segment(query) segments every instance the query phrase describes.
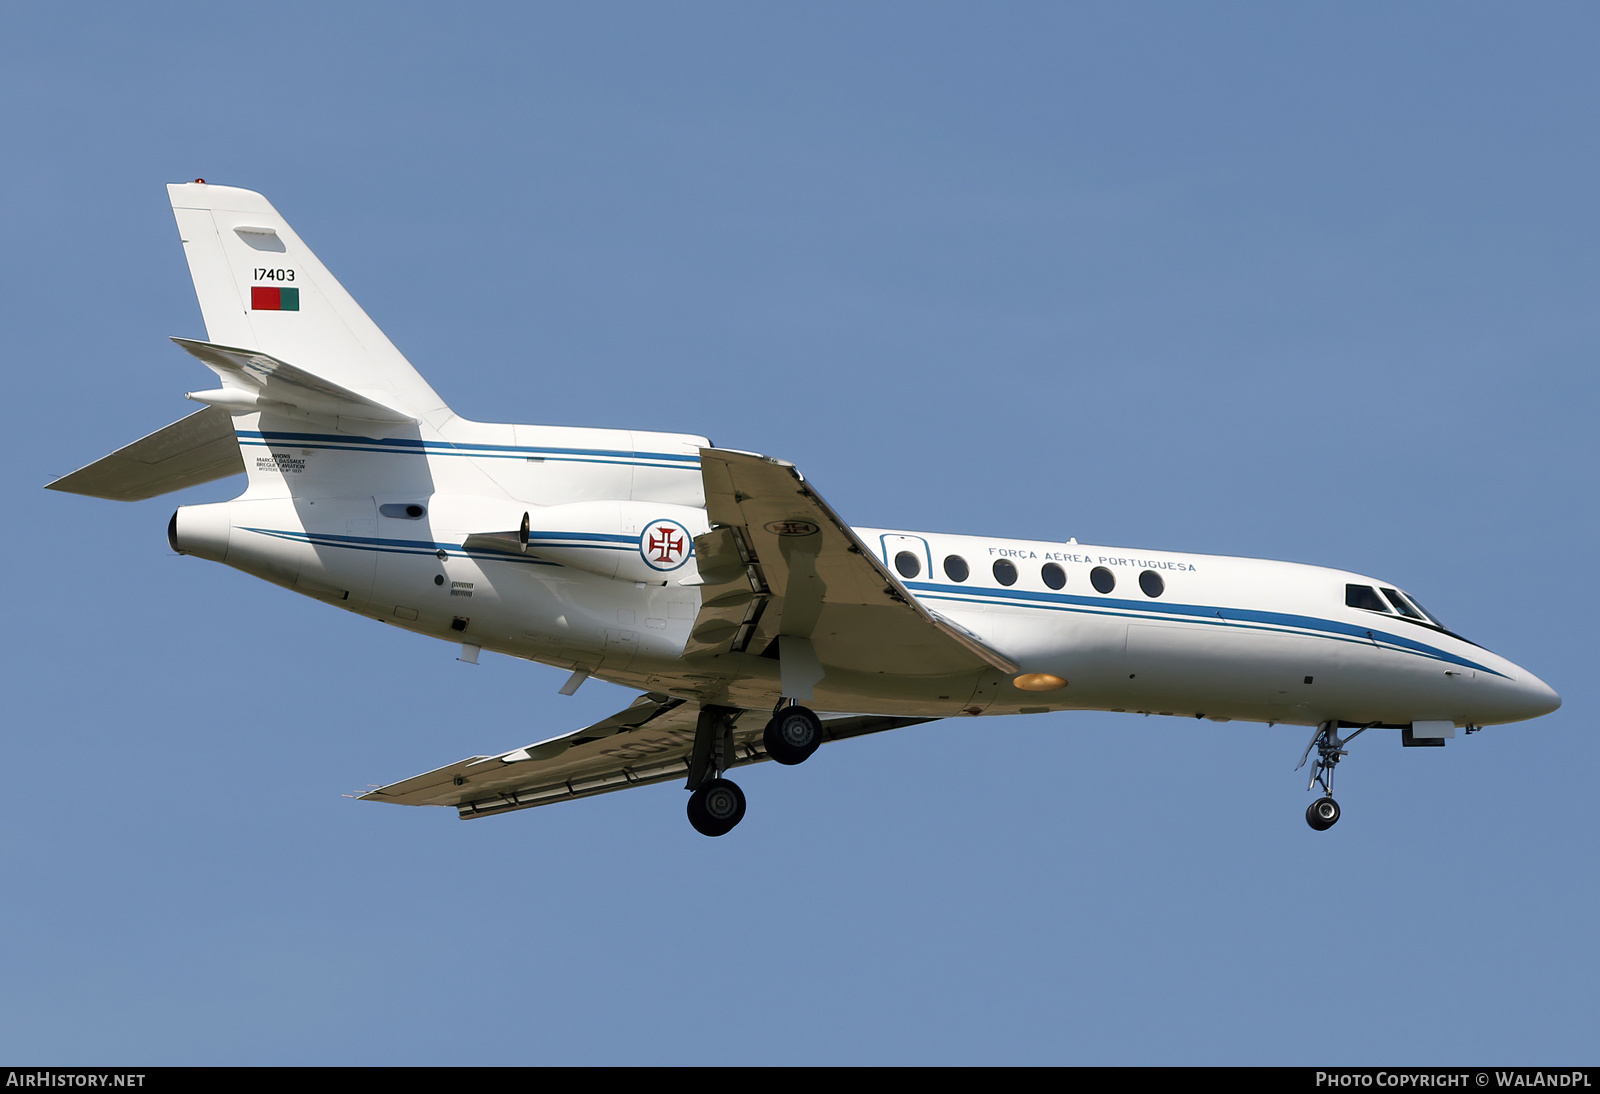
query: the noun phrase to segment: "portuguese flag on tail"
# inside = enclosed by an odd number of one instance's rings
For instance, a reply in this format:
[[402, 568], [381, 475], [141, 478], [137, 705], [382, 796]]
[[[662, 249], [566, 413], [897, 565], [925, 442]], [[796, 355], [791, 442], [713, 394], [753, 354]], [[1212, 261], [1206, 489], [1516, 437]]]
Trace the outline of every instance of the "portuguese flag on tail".
[[251, 286], [251, 311], [299, 311], [299, 288], [268, 286]]

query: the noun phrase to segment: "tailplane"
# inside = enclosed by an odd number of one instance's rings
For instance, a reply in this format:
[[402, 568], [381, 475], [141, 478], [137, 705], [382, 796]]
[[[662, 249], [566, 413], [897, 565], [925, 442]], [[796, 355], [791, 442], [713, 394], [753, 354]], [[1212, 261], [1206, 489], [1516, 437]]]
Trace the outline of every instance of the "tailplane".
[[245, 472], [245, 468], [232, 420], [227, 411], [209, 406], [128, 445], [72, 473], [47, 484], [46, 488], [114, 500], [134, 502]]

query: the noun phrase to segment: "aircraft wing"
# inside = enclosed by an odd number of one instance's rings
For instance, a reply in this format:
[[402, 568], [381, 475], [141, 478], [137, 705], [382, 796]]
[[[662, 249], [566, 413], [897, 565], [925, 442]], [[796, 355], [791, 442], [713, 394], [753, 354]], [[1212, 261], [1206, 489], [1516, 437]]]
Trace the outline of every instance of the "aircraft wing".
[[803, 699], [831, 664], [858, 672], [910, 676], [955, 674], [993, 667], [1012, 674], [1021, 671], [1013, 661], [917, 601], [789, 463], [754, 454], [715, 449], [700, 450], [710, 531], [694, 540], [702, 588], [702, 605], [685, 652], [685, 657], [710, 657], [731, 652], [763, 653], [778, 638], [785, 696]]
[[[456, 807], [463, 820], [666, 781], [687, 779], [700, 704], [649, 692], [621, 712], [592, 725], [496, 756], [477, 756], [359, 795], [360, 800]], [[848, 715], [823, 720], [825, 739], [831, 741], [922, 723], [934, 719]], [[734, 755], [729, 767], [745, 766], [768, 759], [760, 741], [767, 717], [762, 711], [745, 711], [734, 725]]]

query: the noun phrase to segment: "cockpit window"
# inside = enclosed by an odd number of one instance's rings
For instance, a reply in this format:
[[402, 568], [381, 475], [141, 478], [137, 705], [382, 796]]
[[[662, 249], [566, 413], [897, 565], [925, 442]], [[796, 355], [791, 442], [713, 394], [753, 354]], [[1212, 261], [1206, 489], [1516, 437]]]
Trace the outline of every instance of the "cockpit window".
[[1410, 618], [1421, 620], [1425, 617], [1413, 607], [1404, 595], [1395, 589], [1384, 587], [1382, 591], [1396, 610], [1401, 614]]
[[1346, 584], [1346, 602], [1347, 606], [1390, 614], [1390, 610], [1373, 587], [1355, 584]]
[[1346, 584], [1346, 605], [1389, 615], [1398, 615], [1452, 634], [1441, 622], [1424, 608], [1412, 597], [1394, 588], [1382, 587], [1382, 597], [1375, 587], [1355, 584]]
[[1442, 622], [1422, 605], [1410, 594], [1403, 594], [1411, 606], [1417, 610], [1428, 622], [1442, 630], [1449, 631]]

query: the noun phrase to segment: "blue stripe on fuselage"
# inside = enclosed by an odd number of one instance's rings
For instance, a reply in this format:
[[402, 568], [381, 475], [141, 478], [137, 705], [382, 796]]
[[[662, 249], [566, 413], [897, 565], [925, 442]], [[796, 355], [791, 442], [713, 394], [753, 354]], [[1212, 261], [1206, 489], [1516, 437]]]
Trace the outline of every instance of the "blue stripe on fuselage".
[[464, 545], [420, 540], [393, 539], [262, 528], [242, 528], [239, 530], [311, 545], [377, 552], [435, 555], [439, 550], [457, 556], [545, 566], [560, 566], [557, 562], [508, 552], [469, 550]]
[[1005, 589], [998, 590], [908, 581], [905, 586], [920, 598], [1022, 607], [1149, 620], [1157, 619], [1212, 626], [1241, 626], [1256, 630], [1287, 628], [1314, 632], [1317, 636], [1352, 642], [1382, 642], [1410, 652], [1503, 677], [1501, 673], [1470, 660], [1413, 639], [1348, 623], [1302, 615], [1245, 609], [1084, 596]]
[[[1312, 616], [1256, 610], [1005, 589], [988, 589], [912, 581], [904, 583], [919, 599], [1018, 607], [1150, 621], [1158, 620], [1282, 633], [1281, 627], [1333, 640], [1360, 643], [1383, 643], [1404, 651], [1506, 678], [1504, 674], [1478, 663], [1418, 641], [1384, 631]], [[449, 554], [484, 560], [552, 566], [561, 564], [520, 554], [471, 550], [460, 544], [260, 528], [243, 528], [239, 530], [313, 545], [388, 553], [434, 554], [441, 550]], [[603, 533], [533, 533], [532, 535], [581, 541], [569, 545], [595, 549], [633, 550], [637, 538]]]
[[553, 462], [573, 462], [666, 467], [698, 471], [699, 455], [615, 450], [456, 443], [445, 441], [427, 441], [415, 438], [375, 438], [308, 433], [238, 431], [240, 446], [288, 446], [338, 451], [508, 459], [538, 458]]

